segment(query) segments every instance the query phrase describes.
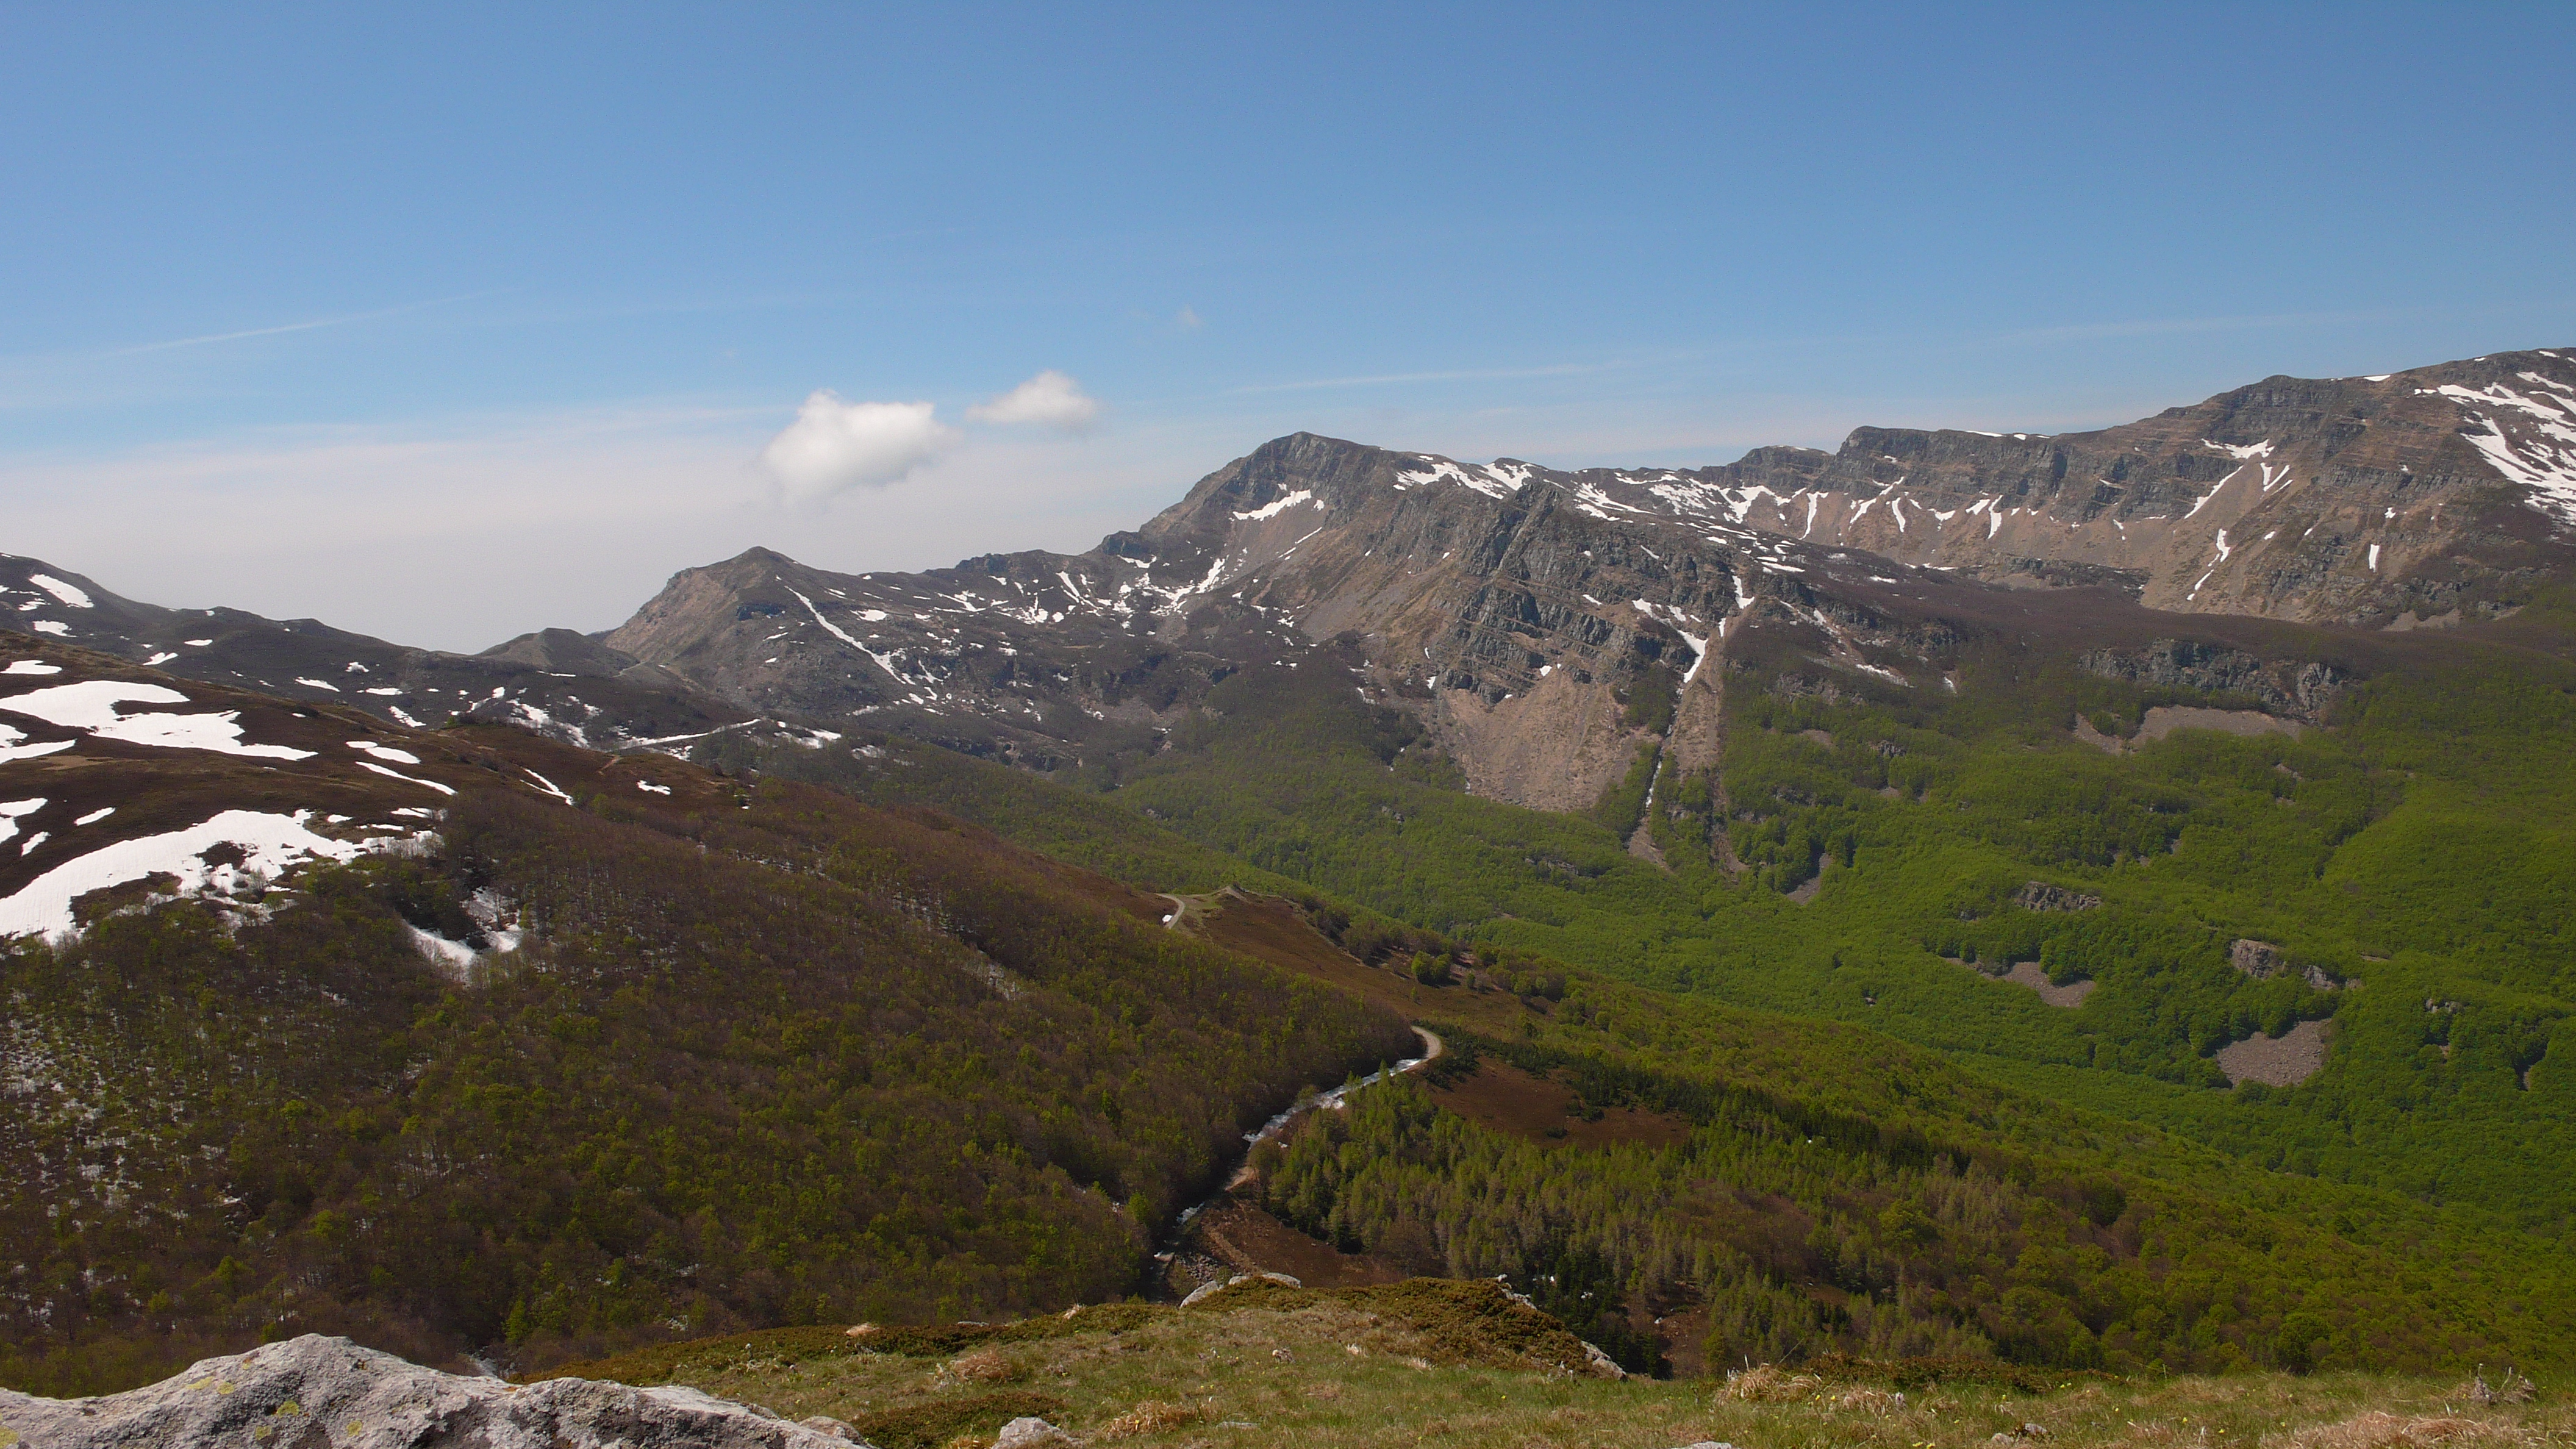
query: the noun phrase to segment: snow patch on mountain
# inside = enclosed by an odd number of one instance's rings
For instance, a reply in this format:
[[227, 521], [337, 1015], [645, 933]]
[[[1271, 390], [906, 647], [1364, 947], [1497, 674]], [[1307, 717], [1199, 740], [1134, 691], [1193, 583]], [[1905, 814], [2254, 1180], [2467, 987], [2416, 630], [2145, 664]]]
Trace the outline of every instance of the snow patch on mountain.
[[456, 792], [455, 788], [436, 781], [404, 775], [384, 765], [368, 761], [358, 761], [359, 768], [400, 781], [424, 787], [452, 797]]
[[[2436, 390], [2459, 404], [2465, 423], [2460, 434], [2500, 475], [2530, 490], [2529, 505], [2568, 524], [2576, 524], [2576, 400], [2524, 394], [2497, 382], [2479, 391], [2447, 383]], [[2511, 413], [2520, 413], [2523, 419], [2509, 419]]]
[[16, 837], [19, 833], [18, 818], [39, 812], [49, 802], [44, 796], [24, 800], [0, 802], [0, 842], [5, 842]]
[[84, 609], [95, 608], [94, 602], [85, 592], [73, 585], [42, 573], [29, 574], [29, 582], [51, 594], [60, 602], [70, 607]]
[[1238, 521], [1260, 521], [1276, 517], [1288, 509], [1313, 502], [1312, 490], [1300, 489], [1284, 495], [1267, 504], [1253, 510], [1233, 513], [1232, 517]]
[[189, 697], [176, 690], [159, 685], [121, 681], [95, 680], [55, 686], [0, 700], [0, 709], [40, 719], [56, 726], [84, 731], [96, 739], [168, 748], [195, 749], [234, 755], [295, 760], [311, 758], [315, 752], [284, 746], [243, 744], [237, 710], [202, 714], [122, 713], [117, 706], [125, 704], [185, 704]]
[[[187, 829], [118, 841], [54, 867], [0, 902], [0, 938], [40, 934], [54, 941], [66, 939], [78, 929], [72, 903], [88, 893], [165, 875], [177, 881], [173, 897], [213, 894], [253, 901], [290, 867], [316, 860], [346, 862], [368, 852], [413, 845], [421, 836], [357, 841], [326, 837], [308, 828], [315, 812], [301, 809], [290, 815], [248, 810], [228, 810]], [[229, 845], [240, 859], [211, 863], [206, 856]]]
[[7, 764], [17, 760], [37, 758], [73, 748], [75, 741], [60, 741], [31, 744], [22, 743], [29, 738], [22, 730], [0, 722], [0, 764]]
[[1400, 470], [1397, 474], [1399, 488], [1449, 482], [1457, 483], [1490, 498], [1501, 499], [1511, 497], [1533, 471], [1524, 466], [1509, 468], [1485, 465], [1471, 469], [1447, 459], [1429, 455], [1415, 455], [1421, 470]]
[[415, 948], [426, 959], [452, 979], [462, 982], [478, 955], [473, 947], [405, 923], [405, 928]]

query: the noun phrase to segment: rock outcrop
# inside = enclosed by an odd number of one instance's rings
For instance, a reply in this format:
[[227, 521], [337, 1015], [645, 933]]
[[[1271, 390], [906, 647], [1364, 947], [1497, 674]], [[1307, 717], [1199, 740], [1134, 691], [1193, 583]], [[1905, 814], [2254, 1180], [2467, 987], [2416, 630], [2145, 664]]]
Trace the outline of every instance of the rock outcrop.
[[2250, 977], [2261, 979], [2276, 975], [2287, 966], [2287, 958], [2277, 945], [2250, 939], [2235, 939], [2230, 945], [2230, 962], [2236, 969]]
[[2239, 938], [2230, 943], [2230, 961], [2235, 968], [2250, 977], [2264, 979], [2287, 972], [2293, 972], [2317, 990], [2333, 990], [2344, 983], [2314, 964], [2302, 965], [2292, 962], [2280, 946], [2256, 940]]
[[1192, 1307], [1227, 1289], [1250, 1283], [1265, 1282], [1291, 1288], [1303, 1287], [1302, 1282], [1296, 1277], [1273, 1271], [1262, 1271], [1253, 1273], [1236, 1273], [1222, 1279], [1203, 1284], [1191, 1291], [1182, 1301], [1182, 1308]]
[[2076, 891], [2035, 880], [2025, 884], [2013, 897], [2014, 903], [2025, 910], [2035, 912], [2081, 912], [2099, 907], [2103, 902], [2100, 895]]
[[2142, 649], [2100, 649], [2087, 652], [2079, 661], [2080, 667], [2099, 677], [2133, 683], [2178, 686], [2212, 693], [2245, 695], [2260, 701], [2268, 712], [2307, 723], [2317, 723], [2347, 683], [2343, 670], [2327, 663], [2267, 661], [2243, 651], [2210, 644], [2169, 638], [2156, 640]]
[[166, 1381], [120, 1394], [77, 1400], [49, 1400], [0, 1389], [0, 1443], [39, 1449], [404, 1449], [452, 1446], [499, 1449], [848, 1449], [857, 1441], [844, 1426], [826, 1421], [791, 1422], [759, 1409], [680, 1387], [641, 1388], [577, 1378], [523, 1385], [443, 1373], [333, 1337], [309, 1335], [232, 1357], [206, 1359]]
[[994, 1449], [1045, 1449], [1049, 1446], [1066, 1446], [1079, 1442], [1045, 1419], [1032, 1416], [1022, 1416], [1004, 1425], [994, 1440]]

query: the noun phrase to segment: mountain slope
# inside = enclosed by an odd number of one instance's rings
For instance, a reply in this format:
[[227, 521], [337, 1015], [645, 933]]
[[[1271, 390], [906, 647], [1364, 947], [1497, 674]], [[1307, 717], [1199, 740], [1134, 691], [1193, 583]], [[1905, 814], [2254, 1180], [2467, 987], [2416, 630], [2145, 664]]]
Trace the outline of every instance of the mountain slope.
[[1834, 454], [1770, 447], [1723, 468], [1657, 473], [1584, 472], [1573, 477], [1605, 511], [1706, 521], [1723, 518], [1808, 540], [2002, 581], [2022, 576], [2117, 580], [2153, 608], [2372, 623], [2412, 608], [2427, 616], [2494, 601], [2501, 581], [2534, 557], [2526, 547], [2576, 519], [2576, 367], [2562, 351], [2506, 353], [2375, 377], [2316, 380], [2276, 377], [2118, 428], [2057, 436], [1861, 428]]
[[[607, 756], [495, 726], [390, 734], [356, 711], [165, 679], [99, 655], [49, 643], [7, 664], [0, 718], [34, 723], [0, 767], [18, 837], [0, 861], [0, 983], [10, 1005], [0, 1097], [1, 1380], [63, 1391], [135, 1382], [209, 1349], [303, 1328], [348, 1332], [432, 1360], [474, 1350], [528, 1361], [731, 1326], [867, 1316], [945, 1317], [1120, 1295], [1138, 1283], [1154, 1231], [1226, 1168], [1242, 1134], [1297, 1095], [1412, 1048], [1397, 1017], [1160, 926], [1164, 903], [921, 812], [881, 811], [784, 783], [752, 788], [665, 758]], [[48, 725], [28, 713], [72, 698], [152, 706], [88, 728]]]

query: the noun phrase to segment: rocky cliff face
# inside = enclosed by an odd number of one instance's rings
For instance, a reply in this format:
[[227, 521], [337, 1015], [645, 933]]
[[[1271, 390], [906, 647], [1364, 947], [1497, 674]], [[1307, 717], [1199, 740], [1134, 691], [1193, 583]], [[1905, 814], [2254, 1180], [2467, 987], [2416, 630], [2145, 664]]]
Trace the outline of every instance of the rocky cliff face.
[[201, 1449], [217, 1445], [272, 1449], [409, 1449], [437, 1445], [472, 1445], [495, 1449], [851, 1449], [856, 1437], [832, 1420], [789, 1422], [761, 1410], [679, 1387], [641, 1388], [564, 1378], [524, 1386], [433, 1371], [338, 1338], [309, 1335], [237, 1356], [203, 1360], [172, 1379], [127, 1393], [70, 1401], [41, 1399], [0, 1388], [0, 1442], [61, 1449]]
[[2382, 625], [2401, 612], [2430, 618], [2481, 601], [2481, 586], [2533, 563], [2527, 548], [2576, 525], [2576, 360], [2547, 350], [2503, 354], [2376, 377], [2312, 380], [2277, 377], [2119, 428], [2058, 436], [1860, 428], [1834, 453], [1771, 447], [1717, 469], [1565, 474], [1561, 483], [1604, 514], [1692, 521], [1719, 520], [2005, 583], [2114, 583], [2159, 609]]
[[1082, 556], [996, 555], [925, 574], [829, 575], [763, 550], [680, 576], [605, 643], [685, 676], [741, 709], [866, 723], [1049, 769], [1080, 760], [1084, 750], [1165, 730], [1215, 682], [1244, 667], [1341, 672], [1365, 699], [1419, 714], [1436, 728], [1478, 789], [1555, 809], [1587, 806], [1628, 767], [1639, 744], [1679, 717], [1678, 739], [1715, 739], [1702, 663], [1758, 593], [1824, 561], [1808, 546], [1731, 526], [1692, 529], [1594, 516], [1546, 484], [1305, 434], [1277, 440], [1205, 479], [1174, 509]]

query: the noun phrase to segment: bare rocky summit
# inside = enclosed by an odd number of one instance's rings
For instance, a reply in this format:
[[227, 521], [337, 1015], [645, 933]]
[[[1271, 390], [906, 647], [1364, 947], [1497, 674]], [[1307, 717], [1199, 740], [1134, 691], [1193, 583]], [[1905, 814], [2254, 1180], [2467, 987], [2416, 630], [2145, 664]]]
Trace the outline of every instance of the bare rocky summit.
[[638, 1388], [581, 1379], [556, 1379], [525, 1386], [440, 1372], [333, 1337], [309, 1335], [235, 1356], [203, 1360], [168, 1380], [124, 1393], [80, 1400], [50, 1400], [0, 1389], [0, 1444], [40, 1449], [320, 1449], [428, 1449], [428, 1445], [489, 1449], [850, 1449], [856, 1438], [834, 1421], [790, 1422], [759, 1409], [681, 1387]]

